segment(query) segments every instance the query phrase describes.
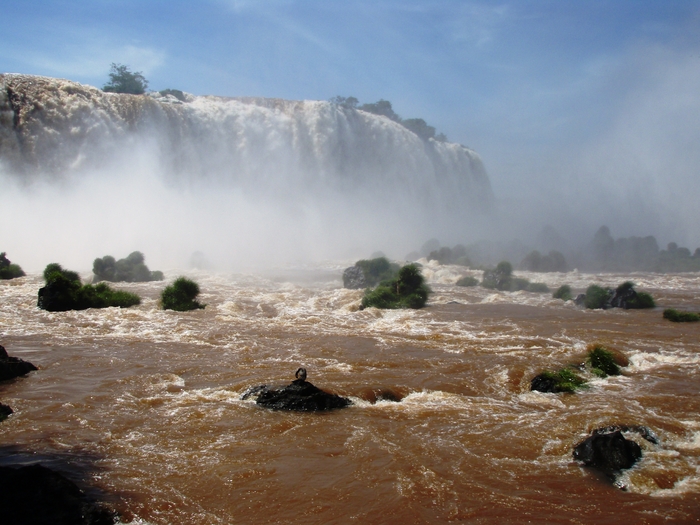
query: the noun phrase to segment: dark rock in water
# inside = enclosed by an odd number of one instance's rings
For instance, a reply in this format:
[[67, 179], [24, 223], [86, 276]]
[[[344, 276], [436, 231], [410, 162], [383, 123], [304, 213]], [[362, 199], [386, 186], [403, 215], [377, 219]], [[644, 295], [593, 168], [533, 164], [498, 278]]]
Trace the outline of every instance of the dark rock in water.
[[574, 303], [578, 306], [582, 306], [585, 304], [586, 296], [585, 294], [581, 293], [574, 299]]
[[264, 385], [253, 387], [243, 394], [242, 399], [246, 399], [253, 396], [257, 396], [256, 403], [261, 406], [275, 410], [306, 411], [324, 411], [347, 407], [352, 403], [349, 399], [323, 391], [306, 380], [306, 369], [300, 368], [296, 374], [297, 379], [287, 386], [279, 389], [270, 388]]
[[0, 421], [2, 421], [12, 414], [13, 412], [12, 408], [8, 406], [1, 403], [0, 404]]
[[113, 525], [116, 520], [116, 513], [89, 499], [73, 482], [56, 472], [38, 464], [19, 468], [0, 467], [0, 504], [2, 523], [9, 525], [29, 524], [36, 525]]
[[608, 474], [632, 467], [642, 456], [641, 447], [635, 442], [624, 437], [621, 431], [622, 427], [605, 427], [593, 431], [591, 436], [575, 446], [573, 453], [574, 459], [582, 462], [587, 466], [596, 468]]
[[561, 391], [558, 388], [559, 383], [555, 377], [550, 374], [543, 373], [534, 377], [531, 381], [531, 391], [536, 391], [544, 393], [557, 393]]
[[345, 288], [352, 289], [364, 289], [368, 287], [368, 284], [365, 277], [364, 272], [362, 268], [358, 266], [353, 266], [345, 269], [343, 273], [343, 283]]
[[37, 367], [28, 362], [16, 357], [9, 357], [4, 347], [0, 345], [0, 380], [8, 380], [25, 375], [31, 371], [37, 370]]

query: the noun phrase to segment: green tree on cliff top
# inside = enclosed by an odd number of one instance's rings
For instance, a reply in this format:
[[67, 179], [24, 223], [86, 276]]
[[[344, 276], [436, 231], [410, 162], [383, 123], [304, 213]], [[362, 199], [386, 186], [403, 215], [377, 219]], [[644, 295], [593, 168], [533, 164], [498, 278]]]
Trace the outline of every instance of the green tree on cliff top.
[[126, 65], [112, 63], [109, 75], [111, 81], [103, 86], [103, 91], [116, 93], [143, 94], [148, 86], [148, 82], [141, 72], [131, 72]]

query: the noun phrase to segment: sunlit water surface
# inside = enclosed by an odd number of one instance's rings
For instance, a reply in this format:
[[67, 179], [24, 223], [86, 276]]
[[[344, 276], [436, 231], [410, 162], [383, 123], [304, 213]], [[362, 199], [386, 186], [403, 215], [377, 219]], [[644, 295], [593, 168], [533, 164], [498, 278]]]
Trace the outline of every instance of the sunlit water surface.
[[[185, 313], [158, 310], [158, 298], [165, 282], [114, 285], [143, 296], [140, 307], [51, 313], [35, 308], [41, 275], [0, 282], [0, 341], [10, 354], [33, 362], [40, 370], [0, 386], [0, 400], [16, 412], [0, 425], [1, 464], [40, 462], [61, 471], [119, 510], [123, 523], [182, 524], [277, 523], [621, 523], [690, 523], [700, 520], [700, 323], [673, 324], [661, 318], [665, 306], [700, 311], [700, 275], [521, 274], [554, 288], [567, 283], [579, 291], [594, 283], [615, 286], [629, 278], [654, 296], [659, 306], [652, 311], [586, 311], [545, 294], [500, 292], [453, 286], [459, 276], [480, 273], [457, 267], [426, 266], [424, 271], [434, 292], [426, 309], [397, 311], [357, 310], [363, 292], [342, 289], [342, 263], [251, 274], [187, 273], [200, 284], [205, 310]], [[626, 491], [572, 460], [572, 447], [595, 428], [615, 423], [646, 425], [660, 437], [658, 446], [630, 434], [643, 448], [643, 459], [617, 481]], [[592, 380], [589, 388], [575, 395], [531, 393], [528, 381], [540, 371], [583, 361], [588, 343], [600, 342], [622, 351], [631, 361], [622, 376]], [[307, 368], [312, 384], [352, 398], [351, 408], [328, 413], [270, 412], [240, 397], [251, 385], [288, 383], [299, 365]], [[382, 391], [391, 391], [401, 402], [375, 400]], [[167, 281], [180, 274], [166, 271]]]

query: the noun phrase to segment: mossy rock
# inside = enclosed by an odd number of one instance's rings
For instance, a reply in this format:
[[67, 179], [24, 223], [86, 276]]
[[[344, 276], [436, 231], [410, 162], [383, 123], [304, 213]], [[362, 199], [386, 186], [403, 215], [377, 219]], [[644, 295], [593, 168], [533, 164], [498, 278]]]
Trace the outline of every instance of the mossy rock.
[[690, 312], [679, 311], [671, 308], [663, 310], [663, 318], [673, 322], [696, 322], [700, 321], [700, 315], [696, 313]]
[[607, 309], [610, 305], [610, 301], [613, 296], [613, 291], [608, 288], [604, 288], [598, 285], [593, 284], [588, 287], [585, 294], [585, 300], [584, 304], [587, 309]]
[[587, 363], [590, 367], [592, 373], [601, 377], [613, 376], [620, 375], [620, 367], [616, 361], [619, 360], [619, 356], [616, 360], [615, 354], [602, 345], [596, 344], [591, 347], [588, 352]]
[[534, 377], [531, 381], [531, 390], [547, 393], [572, 393], [579, 389], [584, 388], [587, 382], [569, 368], [563, 368], [556, 372], [550, 371], [545, 371]]
[[407, 308], [418, 309], [424, 307], [431, 289], [425, 283], [419, 267], [414, 264], [407, 264], [400, 269], [395, 279], [384, 281], [373, 290], [367, 290], [362, 300], [361, 309], [372, 307], [387, 309]]
[[185, 277], [178, 277], [172, 284], [167, 286], [163, 291], [161, 295], [161, 305], [164, 310], [168, 309], [182, 312], [205, 308], [206, 305], [199, 303], [196, 299], [200, 292], [199, 287], [197, 283]]

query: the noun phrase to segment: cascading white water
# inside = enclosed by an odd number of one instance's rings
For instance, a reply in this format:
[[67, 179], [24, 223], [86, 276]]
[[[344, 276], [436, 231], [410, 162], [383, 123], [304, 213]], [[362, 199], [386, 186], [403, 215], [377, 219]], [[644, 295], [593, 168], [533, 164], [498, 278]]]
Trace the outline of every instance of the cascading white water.
[[[139, 96], [107, 93], [69, 81], [22, 75], [0, 74], [0, 154], [4, 171], [13, 181], [57, 180], [90, 188], [90, 193], [124, 196], [145, 210], [147, 217], [168, 215], [176, 207], [203, 227], [248, 231], [254, 225], [255, 234], [245, 238], [290, 238], [302, 232], [315, 240], [295, 240], [292, 245], [340, 245], [340, 239], [361, 250], [415, 248], [429, 236], [466, 227], [473, 218], [489, 209], [493, 200], [489, 181], [478, 154], [457, 144], [422, 139], [399, 124], [383, 117], [321, 101], [289, 101], [276, 99], [201, 97], [188, 96], [184, 103], [171, 96]], [[316, 250], [316, 256], [333, 256], [338, 250]], [[205, 244], [204, 249], [212, 251], [214, 241]], [[138, 199], [150, 190], [151, 196], [143, 201]], [[233, 207], [241, 212], [231, 217]], [[104, 180], [113, 180], [105, 189]]]

